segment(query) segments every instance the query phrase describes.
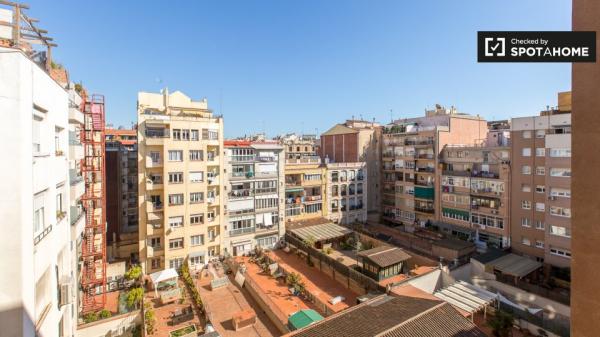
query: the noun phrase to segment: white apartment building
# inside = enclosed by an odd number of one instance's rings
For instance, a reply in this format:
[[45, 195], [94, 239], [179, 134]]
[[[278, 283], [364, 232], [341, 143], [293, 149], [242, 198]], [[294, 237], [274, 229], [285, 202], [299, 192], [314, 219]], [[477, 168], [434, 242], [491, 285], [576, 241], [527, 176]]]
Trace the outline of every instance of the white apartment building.
[[69, 94], [62, 86], [49, 76], [42, 64], [38, 64], [20, 49], [0, 48], [0, 112], [7, 122], [0, 125], [1, 134], [0, 151], [7, 160], [0, 170], [4, 182], [1, 187], [0, 213], [3, 217], [0, 226], [4, 235], [4, 241], [0, 247], [0, 332], [1, 336], [72, 336], [75, 330], [77, 309], [74, 297], [76, 246], [72, 237], [72, 222], [70, 210], [71, 195], [77, 196], [81, 191], [81, 186], [76, 184], [72, 195], [69, 169], [74, 160], [69, 145], [69, 132], [77, 118], [74, 110], [70, 116]]
[[207, 100], [195, 101], [179, 91], [170, 94], [166, 89], [161, 93], [138, 93], [138, 185], [139, 207], [139, 255], [142, 266], [147, 274], [169, 268], [179, 268], [186, 260], [192, 269], [202, 268], [210, 257], [220, 255], [221, 228], [224, 218], [224, 194], [223, 118], [215, 116], [208, 107]]
[[225, 142], [225, 153], [227, 164], [227, 221], [225, 226], [222, 245], [224, 254], [229, 254], [235, 256], [246, 254], [256, 247], [273, 248], [278, 243], [285, 233], [284, 213], [285, 209], [284, 197], [285, 191], [284, 179], [285, 155], [282, 146], [275, 143], [236, 140]]
[[367, 176], [367, 166], [366, 162], [356, 162], [352, 163], [327, 163], [327, 194], [328, 208], [327, 217], [334, 222], [342, 224], [350, 224], [356, 222], [367, 222], [367, 208], [366, 206], [368, 185]]

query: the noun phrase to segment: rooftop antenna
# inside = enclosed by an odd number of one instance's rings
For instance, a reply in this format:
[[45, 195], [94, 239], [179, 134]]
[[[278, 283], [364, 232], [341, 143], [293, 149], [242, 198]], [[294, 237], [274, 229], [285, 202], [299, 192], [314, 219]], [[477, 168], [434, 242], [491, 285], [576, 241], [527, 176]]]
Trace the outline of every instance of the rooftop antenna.
[[393, 123], [393, 109], [388, 110], [390, 111], [390, 115], [391, 123]]
[[222, 92], [222, 88], [219, 88], [219, 111], [222, 116], [223, 116], [223, 109]]

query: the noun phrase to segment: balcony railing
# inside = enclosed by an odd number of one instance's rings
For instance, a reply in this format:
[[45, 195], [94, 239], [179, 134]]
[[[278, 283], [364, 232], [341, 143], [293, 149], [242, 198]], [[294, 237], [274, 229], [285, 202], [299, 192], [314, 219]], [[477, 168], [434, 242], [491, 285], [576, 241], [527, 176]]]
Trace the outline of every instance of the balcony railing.
[[149, 138], [169, 138], [170, 136], [170, 134], [169, 129], [156, 130], [152, 130], [146, 129], [145, 134], [146, 137]]
[[416, 206], [414, 207], [415, 211], [421, 212], [423, 213], [434, 214], [434, 209], [429, 207], [422, 207]]
[[448, 170], [444, 170], [443, 169], [442, 174], [448, 176], [452, 176], [467, 177], [471, 175], [470, 171], [466, 171]]
[[256, 229], [255, 227], [248, 227], [246, 228], [242, 228], [230, 230], [229, 233], [230, 236], [236, 236], [246, 234], [253, 233], [257, 230]]
[[416, 170], [418, 172], [425, 172], [432, 173], [436, 170], [432, 167], [417, 167]]
[[230, 199], [234, 199], [241, 198], [249, 197], [253, 196], [253, 191], [250, 189], [245, 189], [241, 190], [234, 190], [230, 192], [229, 193], [228, 195]]
[[483, 172], [479, 171], [481, 172], [472, 172], [471, 176], [473, 177], [488, 178], [497, 179], [499, 178], [499, 174], [491, 172]]
[[254, 155], [235, 155], [231, 156], [231, 161], [234, 162], [250, 162], [255, 160], [256, 156]]
[[269, 188], [255, 188], [254, 193], [258, 195], [259, 194], [266, 194], [275, 193], [277, 192], [277, 188], [276, 187], [273, 187]]

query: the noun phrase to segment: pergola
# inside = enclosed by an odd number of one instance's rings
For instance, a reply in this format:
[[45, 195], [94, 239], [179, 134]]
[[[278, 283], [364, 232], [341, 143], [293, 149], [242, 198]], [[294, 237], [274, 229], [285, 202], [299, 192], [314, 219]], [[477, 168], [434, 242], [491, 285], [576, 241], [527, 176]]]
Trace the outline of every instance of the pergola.
[[155, 293], [155, 296], [158, 297], [158, 292], [157, 288], [159, 283], [171, 280], [175, 280], [175, 282], [178, 278], [178, 274], [177, 272], [174, 268], [170, 268], [164, 270], [153, 273], [149, 275], [153, 285]]
[[459, 281], [450, 285], [435, 292], [433, 295], [442, 300], [467, 313], [473, 318], [473, 314], [483, 309], [484, 311], [484, 318], [486, 315], [487, 307], [498, 300], [498, 295], [470, 284], [463, 281]]
[[344, 237], [352, 233], [352, 230], [338, 225], [333, 223], [327, 223], [293, 229], [291, 231], [295, 236], [304, 241], [312, 240], [316, 243], [325, 242], [327, 241]]

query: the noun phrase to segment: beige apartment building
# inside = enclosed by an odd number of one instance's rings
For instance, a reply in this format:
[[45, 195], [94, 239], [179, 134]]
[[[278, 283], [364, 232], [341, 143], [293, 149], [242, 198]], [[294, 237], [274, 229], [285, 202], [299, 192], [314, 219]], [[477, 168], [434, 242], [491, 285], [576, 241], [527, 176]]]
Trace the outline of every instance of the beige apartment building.
[[483, 141], [487, 135], [487, 122], [480, 117], [459, 113], [454, 107], [447, 109], [437, 104], [435, 109], [427, 110], [424, 117], [398, 120], [391, 124], [384, 127], [382, 131], [382, 159], [381, 174], [382, 218], [384, 223], [403, 226], [406, 231], [413, 231], [416, 226], [424, 226], [440, 219], [441, 211], [436, 205], [440, 205], [439, 187], [439, 181], [435, 179], [439, 175], [439, 155], [446, 144], [470, 144]]
[[449, 144], [444, 147], [440, 155], [440, 197], [438, 206], [440, 218], [436, 225], [447, 233], [465, 240], [474, 241], [481, 250], [489, 248], [505, 248], [510, 246], [510, 147], [506, 146], [466, 145], [453, 145]]
[[139, 257], [145, 272], [149, 273], [167, 268], [179, 268], [186, 260], [192, 268], [201, 268], [209, 258], [220, 254], [221, 229], [224, 219], [225, 204], [224, 185], [223, 120], [222, 116], [214, 116], [208, 105], [207, 100], [195, 101], [179, 91], [170, 94], [166, 89], [161, 94], [138, 92], [138, 180], [139, 202]]
[[540, 116], [512, 118], [511, 144], [512, 150], [512, 194], [511, 227], [512, 246], [515, 251], [535, 258], [539, 261], [552, 266], [569, 268], [571, 259], [571, 119], [570, 92], [558, 93], [558, 107], [541, 111]]
[[317, 140], [315, 135], [308, 135], [286, 134], [278, 139], [280, 143], [285, 149], [286, 158], [293, 159], [307, 158], [312, 157], [316, 155], [316, 144]]
[[322, 217], [327, 217], [327, 195], [326, 191], [327, 175], [327, 169], [325, 165], [322, 165], [319, 157], [315, 156], [296, 159], [287, 158], [285, 162], [285, 221], [289, 222]]
[[327, 217], [334, 222], [342, 224], [350, 224], [355, 222], [359, 222], [363, 223], [367, 221], [367, 213], [366, 200], [368, 200], [368, 178], [367, 165], [364, 161], [354, 163], [330, 163], [326, 165], [327, 169], [327, 177], [326, 186], [328, 205]]
[[283, 147], [276, 142], [270, 141], [227, 140], [225, 144], [225, 152], [227, 172], [227, 218], [222, 236], [222, 253], [237, 256], [248, 253], [256, 247], [273, 248], [278, 244], [285, 233], [285, 225], [284, 221], [285, 205], [284, 199], [285, 191], [284, 173], [285, 159]]

